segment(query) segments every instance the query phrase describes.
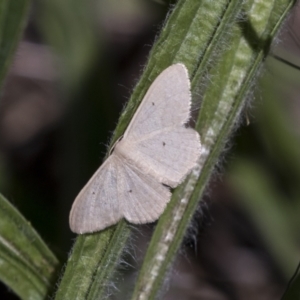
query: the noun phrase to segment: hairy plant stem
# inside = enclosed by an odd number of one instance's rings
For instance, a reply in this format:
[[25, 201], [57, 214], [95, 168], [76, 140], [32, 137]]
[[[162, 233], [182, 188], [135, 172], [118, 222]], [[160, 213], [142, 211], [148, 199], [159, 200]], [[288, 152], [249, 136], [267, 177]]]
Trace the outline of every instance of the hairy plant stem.
[[[211, 73], [211, 82], [204, 93], [196, 128], [200, 132], [202, 144], [202, 153], [197, 165], [184, 184], [178, 188], [173, 195], [172, 201], [158, 223], [146, 255], [135, 289], [132, 299], [156, 299], [166, 278], [169, 265], [174, 259], [190, 221], [204, 190], [226, 142], [238, 120], [241, 111], [246, 102], [247, 96], [269, 47], [272, 39], [283, 19], [293, 3], [286, 1], [273, 1], [258, 0], [245, 2], [244, 7], [245, 19], [242, 23], [236, 23], [233, 28], [231, 40], [220, 61], [214, 67]], [[252, 36], [246, 35], [245, 30], [249, 28], [253, 29]], [[198, 83], [193, 81], [193, 89]], [[255, 35], [257, 40], [252, 40]], [[253, 44], [249, 43], [250, 38]]]
[[[195, 96], [199, 90], [204, 91], [201, 109], [196, 128], [200, 133], [203, 146], [202, 154], [197, 166], [182, 185], [176, 189], [171, 201], [158, 224], [152, 239], [133, 295], [133, 299], [152, 299], [156, 298], [166, 277], [166, 273], [177, 252], [188, 225], [220, 154], [245, 102], [245, 97], [254, 79], [267, 47], [283, 17], [292, 4], [291, 0], [279, 1], [277, 6], [271, 1], [263, 0], [273, 4], [264, 6], [261, 1], [248, 1], [243, 4], [237, 0], [203, 1], [188, 0], [180, 0], [175, 6], [151, 52], [148, 63], [140, 80], [133, 92], [129, 102], [121, 116], [111, 142], [111, 145], [121, 136], [150, 85], [159, 73], [171, 64], [178, 62], [184, 63], [188, 69], [192, 83], [192, 91]], [[55, 299], [104, 299], [108, 287], [130, 233], [129, 227], [124, 220], [117, 225], [98, 233], [78, 237]], [[242, 30], [247, 25], [256, 29], [260, 42], [255, 49], [249, 44]], [[241, 23], [235, 22], [241, 8], [249, 19]], [[256, 20], [254, 8], [260, 6], [261, 11]], [[269, 11], [269, 7], [274, 4], [274, 13]], [[268, 21], [273, 25], [267, 27]]]

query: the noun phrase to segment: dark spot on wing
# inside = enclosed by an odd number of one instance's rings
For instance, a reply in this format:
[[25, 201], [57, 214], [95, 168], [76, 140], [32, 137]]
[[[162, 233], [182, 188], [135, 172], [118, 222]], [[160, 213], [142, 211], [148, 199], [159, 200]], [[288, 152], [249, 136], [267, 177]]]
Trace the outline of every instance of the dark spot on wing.
[[132, 193], [132, 190], [129, 190], [129, 193]]
[[153, 107], [155, 104], [153, 101], [152, 103]]
[[94, 195], [95, 193], [93, 190], [92, 194]]
[[165, 144], [167, 143], [163, 142], [163, 146], [167, 145]]

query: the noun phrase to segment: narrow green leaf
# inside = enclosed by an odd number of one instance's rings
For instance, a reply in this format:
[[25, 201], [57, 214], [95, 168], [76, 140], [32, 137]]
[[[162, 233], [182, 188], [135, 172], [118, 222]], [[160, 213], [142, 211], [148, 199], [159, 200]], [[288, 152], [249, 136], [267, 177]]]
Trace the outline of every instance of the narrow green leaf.
[[[211, 39], [215, 32], [213, 44], [217, 45], [217, 37], [221, 38], [222, 34], [227, 35], [219, 28], [228, 26], [233, 20], [233, 16], [238, 12], [238, 0], [231, 5], [229, 0], [224, 0], [216, 2], [206, 1], [184, 1], [180, 0], [177, 4], [169, 18], [150, 54], [149, 62], [124, 111], [121, 116], [111, 142], [112, 144], [122, 135], [139, 104], [146, 92], [152, 82], [160, 72], [170, 65], [177, 62], [183, 62], [188, 67], [190, 74], [197, 70], [197, 65], [201, 62], [201, 58], [209, 53], [211, 54], [217, 49], [211, 45]], [[96, 240], [87, 239], [86, 241], [90, 246], [86, 252], [80, 254], [89, 257], [94, 257], [93, 276], [89, 276], [90, 272], [88, 268], [79, 275], [68, 265], [61, 285], [55, 299], [62, 299], [66, 298], [83, 299], [83, 294], [86, 299], [98, 299], [104, 296], [113, 274], [118, 263], [129, 233], [128, 225], [125, 221], [121, 221], [117, 226], [94, 235]], [[82, 278], [86, 276], [89, 280], [82, 283], [79, 288], [77, 284], [80, 276]], [[210, 61], [207, 57], [202, 64], [203, 68], [208, 67]], [[73, 254], [71, 259], [79, 264], [83, 264], [79, 257], [73, 258]], [[226, 21], [218, 26], [221, 16], [226, 16]], [[99, 250], [104, 252], [98, 254], [99, 245], [105, 245]], [[74, 253], [77, 253], [77, 242], [74, 248]], [[116, 230], [113, 235], [110, 230]], [[204, 32], [202, 28], [208, 28]], [[108, 244], [108, 234], [110, 239]], [[75, 290], [78, 296], [76, 298]], [[214, 57], [218, 56], [214, 53]], [[102, 259], [106, 257], [110, 259]], [[231, 11], [228, 16], [228, 11]]]
[[[227, 48], [222, 58], [214, 67], [210, 75], [210, 82], [204, 94], [196, 128], [200, 133], [203, 149], [198, 166], [194, 170], [183, 185], [176, 189], [170, 204], [158, 223], [146, 255], [145, 260], [132, 299], [156, 299], [165, 280], [168, 269], [176, 254], [192, 216], [195, 211], [218, 158], [238, 119], [254, 80], [257, 76], [258, 71], [270, 45], [269, 44], [287, 12], [292, 5], [292, 1], [255, 0], [257, 1], [243, 1], [244, 22], [238, 22], [232, 27], [231, 39], [227, 41]], [[198, 83], [193, 81], [193, 88]]]
[[55, 273], [57, 272], [59, 265], [58, 261], [30, 224], [22, 216], [1, 194], [0, 196], [0, 279], [22, 299], [45, 299], [46, 295], [50, 292], [53, 287], [53, 280], [55, 280]]
[[100, 296], [107, 286], [103, 286], [104, 283], [108, 284], [111, 275], [114, 271], [116, 265], [119, 260], [123, 248], [119, 245], [123, 245], [127, 240], [129, 233], [129, 229], [123, 227], [127, 225], [121, 222], [119, 226], [110, 228], [102, 232], [78, 236], [71, 255], [68, 261], [64, 276], [62, 279], [59, 289], [56, 294], [56, 300], [63, 299], [101, 299]]
[[[245, 102], [245, 96], [249, 89], [269, 45], [269, 41], [262, 38], [270, 18], [273, 2], [269, 1], [265, 8], [259, 0], [252, 5], [252, 1], [246, 2], [245, 11], [251, 13], [251, 22], [257, 27], [260, 44], [254, 50], [243, 35], [241, 27], [252, 28], [249, 22], [232, 24], [241, 7], [241, 1], [178, 0], [150, 54], [149, 61], [140, 80], [135, 89], [129, 102], [121, 116], [111, 142], [111, 145], [121, 136], [150, 85], [160, 72], [173, 63], [182, 62], [187, 66], [192, 82], [194, 96], [198, 90], [206, 90], [197, 127], [203, 144], [203, 154], [198, 166], [189, 177], [185, 184], [175, 191], [173, 198], [159, 222], [152, 240], [132, 299], [155, 299], [164, 280], [169, 266], [174, 259], [187, 227], [219, 156]], [[118, 264], [130, 232], [126, 221], [121, 221], [118, 225], [98, 233], [79, 237], [74, 248], [57, 294], [56, 299], [102, 299]], [[281, 9], [275, 5], [274, 14], [276, 16], [266, 34], [268, 38], [272, 37], [292, 3], [292, 1], [280, 1]], [[82, 272], [78, 276], [70, 264], [77, 266]], [[81, 242], [89, 246], [81, 251]], [[82, 257], [91, 259], [88, 265]], [[225, 53], [221, 60], [218, 59], [225, 49]], [[247, 55], [241, 61], [239, 55]], [[201, 169], [202, 171], [199, 182], [197, 182]], [[258, 19], [258, 10], [261, 12]], [[207, 74], [210, 70], [213, 74]]]

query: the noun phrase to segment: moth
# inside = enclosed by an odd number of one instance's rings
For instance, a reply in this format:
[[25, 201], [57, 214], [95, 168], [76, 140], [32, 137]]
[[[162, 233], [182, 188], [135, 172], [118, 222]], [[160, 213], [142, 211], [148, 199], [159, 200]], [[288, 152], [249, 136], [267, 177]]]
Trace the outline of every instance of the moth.
[[187, 68], [181, 63], [172, 65], [163, 71], [153, 82], [137, 110], [122, 138], [114, 146], [112, 152], [84, 187], [74, 201], [70, 214], [70, 227], [73, 232], [80, 234], [93, 232], [101, 230], [116, 223], [123, 218], [131, 223], [140, 224], [153, 222], [160, 217], [171, 197], [170, 188], [174, 188], [182, 182], [195, 165], [201, 153], [200, 135], [193, 128], [187, 128], [186, 124], [190, 118], [191, 102], [190, 83]]

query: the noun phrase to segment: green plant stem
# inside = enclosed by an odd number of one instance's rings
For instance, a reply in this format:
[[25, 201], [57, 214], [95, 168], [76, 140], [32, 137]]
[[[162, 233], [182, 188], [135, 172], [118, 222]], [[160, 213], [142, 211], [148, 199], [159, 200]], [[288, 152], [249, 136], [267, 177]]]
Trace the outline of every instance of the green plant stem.
[[[98, 296], [102, 293], [104, 283], [108, 284], [111, 274], [114, 270], [121, 256], [122, 248], [119, 247], [120, 243], [124, 244], [128, 238], [129, 230], [127, 223], [121, 221], [117, 226], [108, 229], [102, 232], [86, 235], [82, 235], [78, 237], [68, 261], [65, 272], [55, 299], [102, 299]], [[107, 251], [108, 247], [110, 251]]]
[[[148, 63], [122, 115], [112, 138], [111, 145], [122, 135], [134, 113], [150, 85], [159, 73], [171, 64], [178, 62], [184, 63], [188, 69], [192, 83], [192, 91], [205, 90], [199, 119], [197, 123], [197, 129], [200, 133], [203, 146], [202, 156], [197, 166], [185, 183], [175, 190], [173, 198], [159, 222], [147, 253], [134, 294], [133, 299], [154, 299], [162, 286], [169, 266], [174, 259], [184, 234], [217, 160], [245, 102], [245, 97], [254, 78], [265, 53], [264, 48], [268, 44], [268, 40], [264, 40], [256, 49], [252, 49], [245, 41], [240, 25], [232, 24], [241, 7], [241, 1], [181, 0], [175, 6], [150, 54]], [[77, 239], [82, 242], [76, 242], [60, 286], [55, 299], [102, 299], [106, 294], [106, 290], [118, 265], [122, 251], [126, 245], [130, 231], [126, 222], [122, 220], [118, 225], [95, 234], [82, 236]], [[291, 1], [279, 1], [281, 9], [277, 8], [271, 16], [276, 15], [266, 37], [272, 38], [281, 19], [291, 5]], [[269, 8], [265, 11], [261, 2], [256, 1], [262, 11], [259, 15], [266, 24], [271, 21]], [[256, 29], [260, 35], [266, 31], [265, 25], [256, 24]], [[245, 11], [249, 13], [252, 3], [248, 9], [246, 1]], [[246, 55], [243, 61], [239, 61], [240, 55]], [[226, 58], [218, 59], [223, 53]], [[80, 250], [82, 243], [87, 246]], [[88, 264], [82, 257], [88, 258]], [[249, 47], [251, 53], [246, 53]], [[212, 74], [206, 75], [211, 70]], [[74, 270], [80, 270], [80, 274]], [[231, 94], [230, 88], [234, 90]]]
[[[139, 82], [133, 92], [132, 96], [120, 118], [119, 122], [112, 138], [111, 145], [123, 134], [134, 113], [150, 85], [159, 73], [170, 65], [176, 62], [183, 62], [188, 67], [190, 74], [195, 72], [202, 56], [214, 50], [211, 44], [212, 35], [216, 32], [219, 39], [221, 39], [222, 35], [218, 28], [220, 17], [228, 13], [227, 6], [233, 11], [230, 17], [225, 18], [227, 22], [233, 22], [233, 16], [237, 13], [239, 1], [232, 2], [226, 0], [215, 2], [208, 0], [204, 1], [184, 0], [180, 0], [177, 4], [162, 31], [159, 38], [151, 51], [149, 61]], [[95, 234], [93, 239], [88, 236], [79, 237], [81, 244], [76, 242], [60, 286], [56, 295], [56, 299], [89, 299], [102, 298], [106, 294], [106, 290], [114, 273], [114, 271], [120, 260], [120, 256], [126, 244], [129, 233], [128, 225], [125, 221], [121, 221], [117, 227], [112, 227], [101, 232]], [[87, 266], [80, 258], [80, 256], [93, 257], [94, 261]], [[86, 243], [90, 246], [85, 247], [83, 252], [76, 250], [82, 243]], [[209, 31], [202, 32], [202, 27], [209, 27]], [[81, 278], [88, 278], [79, 285], [78, 282]], [[210, 10], [216, 12], [213, 14], [207, 14]], [[109, 257], [112, 259], [107, 260], [103, 257]], [[209, 63], [209, 59], [206, 59], [207, 63], [206, 68]], [[217, 46], [217, 38], [214, 41]], [[76, 271], [77, 267], [80, 272]], [[206, 7], [206, 11], [202, 6]]]
[[[195, 211], [221, 152], [233, 129], [238, 120], [241, 111], [246, 101], [246, 97], [257, 75], [262, 62], [267, 52], [269, 45], [284, 17], [292, 5], [293, 1], [273, 1], [258, 0], [245, 2], [243, 8], [247, 17], [242, 24], [236, 23], [233, 29], [231, 42], [221, 59], [211, 73], [211, 83], [207, 88], [203, 97], [202, 104], [196, 128], [200, 133], [202, 144], [202, 153], [198, 163], [184, 184], [175, 191], [170, 204], [158, 223], [146, 255], [135, 289], [132, 299], [156, 299], [165, 280], [167, 271], [177, 252], [192, 216]], [[193, 82], [193, 87], [198, 83]], [[248, 36], [246, 30], [249, 30]]]
[[[208, 53], [213, 54], [215, 47], [211, 46], [212, 36], [223, 38], [218, 26], [229, 26], [238, 10], [238, 1], [221, 0], [217, 2], [207, 1], [181, 0], [177, 4], [169, 18], [150, 54], [149, 61], [140, 80], [133, 93], [131, 98], [122, 115], [112, 138], [111, 145], [122, 135], [139, 104], [152, 82], [160, 72], [170, 65], [177, 62], [184, 62], [192, 75], [197, 69], [203, 56]], [[56, 295], [56, 299], [101, 299], [104, 295], [116, 268], [120, 260], [120, 256], [126, 244], [129, 231], [126, 221], [121, 221], [117, 227], [112, 227], [99, 233], [94, 234], [94, 239], [87, 236], [79, 237], [81, 243], [76, 242], [60, 286]], [[80, 259], [80, 255], [91, 258], [88, 266]], [[83, 252], [77, 249], [82, 242], [88, 244]], [[227, 14], [229, 10], [233, 10], [231, 14], [225, 18], [225, 24], [219, 20]], [[207, 68], [210, 62], [208, 58], [203, 68]], [[75, 263], [80, 272], [75, 272]], [[111, 257], [108, 261], [103, 257]], [[217, 45], [216, 38], [214, 44]]]

